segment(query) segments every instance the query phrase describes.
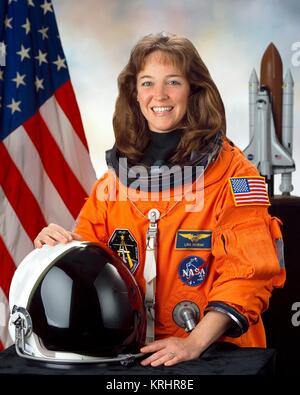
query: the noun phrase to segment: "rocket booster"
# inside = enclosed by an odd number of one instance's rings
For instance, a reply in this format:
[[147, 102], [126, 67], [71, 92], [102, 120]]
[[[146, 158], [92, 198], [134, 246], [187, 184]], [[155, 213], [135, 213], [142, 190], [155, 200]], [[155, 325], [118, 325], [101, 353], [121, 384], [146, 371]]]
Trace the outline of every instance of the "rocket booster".
[[249, 122], [250, 140], [253, 138], [254, 132], [255, 117], [256, 111], [255, 112], [257, 95], [259, 87], [259, 83], [257, 75], [255, 69], [253, 69], [250, 77], [249, 84]]
[[[293, 118], [293, 89], [294, 83], [290, 70], [288, 70], [283, 83], [282, 80], [282, 63], [280, 54], [272, 42], [266, 50], [262, 58], [261, 67], [260, 84], [254, 68], [251, 74], [249, 82], [249, 128], [250, 142], [244, 151], [246, 156], [258, 169], [261, 175], [265, 176], [269, 185], [273, 189], [273, 178], [275, 174], [282, 174], [281, 184], [279, 188], [283, 194], [288, 195], [293, 189], [291, 177], [291, 173], [295, 170], [295, 164], [292, 158]], [[268, 192], [272, 195], [272, 190]]]
[[277, 49], [272, 42], [267, 48], [263, 56], [261, 61], [260, 82], [260, 86], [265, 86], [268, 90], [270, 97], [272, 111], [274, 122], [275, 132], [280, 143], [282, 139], [282, 90], [283, 82], [282, 77], [283, 73], [283, 69], [281, 57]]

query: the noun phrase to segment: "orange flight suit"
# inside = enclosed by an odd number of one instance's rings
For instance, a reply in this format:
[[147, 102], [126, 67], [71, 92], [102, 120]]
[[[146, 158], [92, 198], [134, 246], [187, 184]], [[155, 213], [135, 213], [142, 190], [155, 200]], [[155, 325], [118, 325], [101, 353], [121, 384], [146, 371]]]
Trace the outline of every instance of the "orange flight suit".
[[124, 256], [139, 285], [141, 292], [145, 293], [145, 282], [143, 274], [146, 245], [146, 235], [149, 225], [147, 214], [152, 207], [159, 210], [161, 217], [158, 222], [157, 267], [155, 317], [155, 338], [161, 338], [171, 336], [185, 337], [187, 333], [175, 323], [172, 315], [175, 306], [182, 301], [191, 300], [200, 308], [200, 318], [211, 309], [222, 311], [231, 316], [237, 324], [234, 329], [220, 339], [246, 347], [266, 347], [266, 342], [261, 313], [267, 309], [273, 287], [282, 287], [285, 280], [285, 269], [279, 258], [276, 243], [282, 239], [278, 220], [268, 215], [268, 203], [236, 206], [233, 193], [229, 181], [231, 177], [259, 177], [257, 170], [244, 156], [239, 149], [224, 141], [221, 151], [217, 159], [206, 170], [204, 176], [204, 188], [198, 193], [203, 193], [204, 204], [200, 212], [186, 212], [186, 198], [177, 201], [177, 192], [172, 192], [170, 201], [131, 201], [123, 197], [123, 201], [118, 201], [125, 190], [130, 196], [130, 188], [120, 187], [116, 181], [116, 197], [109, 188], [112, 182], [107, 173], [96, 183], [90, 196], [83, 207], [75, 230], [86, 241], [104, 242]]

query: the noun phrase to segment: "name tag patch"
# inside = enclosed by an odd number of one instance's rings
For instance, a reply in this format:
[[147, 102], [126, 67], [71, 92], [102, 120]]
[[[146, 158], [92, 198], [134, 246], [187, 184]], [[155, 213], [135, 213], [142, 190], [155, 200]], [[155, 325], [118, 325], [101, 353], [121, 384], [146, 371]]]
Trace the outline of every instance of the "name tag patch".
[[139, 263], [138, 258], [138, 246], [137, 242], [129, 230], [125, 229], [116, 229], [110, 238], [108, 244], [111, 249], [117, 252], [117, 253], [123, 260], [125, 264], [129, 269], [133, 273], [134, 273]]
[[208, 264], [201, 258], [197, 256], [188, 256], [182, 260], [179, 266], [178, 272], [180, 278], [182, 282], [190, 286], [197, 286], [201, 284], [205, 281], [208, 271]]
[[211, 250], [211, 245], [212, 231], [208, 230], [178, 230], [176, 236], [176, 249], [183, 250], [188, 250], [192, 249], [199, 250]]

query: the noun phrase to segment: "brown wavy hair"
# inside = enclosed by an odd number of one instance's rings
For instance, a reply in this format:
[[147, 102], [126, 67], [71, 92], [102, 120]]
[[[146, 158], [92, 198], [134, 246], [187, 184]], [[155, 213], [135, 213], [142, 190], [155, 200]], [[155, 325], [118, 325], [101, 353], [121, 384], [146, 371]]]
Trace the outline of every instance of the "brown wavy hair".
[[148, 124], [140, 110], [137, 100], [137, 75], [144, 67], [147, 56], [156, 51], [161, 51], [165, 55], [165, 61], [174, 64], [186, 77], [190, 85], [190, 95], [188, 99], [187, 112], [180, 125], [183, 130], [183, 134], [176, 151], [170, 161], [177, 164], [184, 163], [190, 156], [193, 151], [202, 153], [207, 151], [216, 134], [220, 131], [225, 137], [226, 129], [225, 109], [219, 92], [198, 52], [189, 39], [171, 34], [160, 33], [148, 35], [139, 40], [132, 50], [129, 61], [118, 77], [119, 94], [117, 98], [113, 120], [113, 124], [116, 142], [116, 147], [121, 156], [125, 156], [134, 164], [139, 162], [149, 141]]

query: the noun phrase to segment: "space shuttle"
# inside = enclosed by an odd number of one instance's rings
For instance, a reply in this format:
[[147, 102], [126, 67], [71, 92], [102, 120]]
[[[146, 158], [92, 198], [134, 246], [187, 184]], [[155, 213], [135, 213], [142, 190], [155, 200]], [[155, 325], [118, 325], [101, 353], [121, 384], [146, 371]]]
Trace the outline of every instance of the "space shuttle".
[[292, 178], [292, 172], [295, 171], [295, 163], [292, 157], [293, 139], [293, 113], [294, 83], [291, 72], [288, 69], [283, 82], [282, 63], [281, 57], [273, 42], [267, 48], [261, 60], [260, 81], [258, 79], [255, 69], [252, 71], [249, 82], [249, 122], [250, 142], [244, 151], [245, 156], [257, 167], [261, 175], [265, 176], [268, 187], [268, 192], [270, 196], [274, 196], [274, 175], [281, 174], [281, 182], [279, 189], [283, 195], [289, 195], [293, 191]]

